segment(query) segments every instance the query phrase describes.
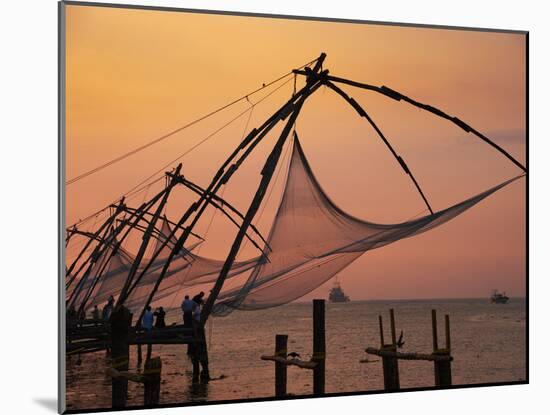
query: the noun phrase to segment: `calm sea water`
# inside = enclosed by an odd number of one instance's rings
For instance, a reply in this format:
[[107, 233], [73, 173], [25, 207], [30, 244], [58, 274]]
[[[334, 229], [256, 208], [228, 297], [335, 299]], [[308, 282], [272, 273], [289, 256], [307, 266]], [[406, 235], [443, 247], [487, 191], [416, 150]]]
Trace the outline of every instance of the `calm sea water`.
[[[453, 385], [525, 380], [526, 374], [525, 349], [526, 324], [525, 299], [513, 299], [506, 305], [491, 304], [485, 299], [447, 300], [381, 301], [361, 301], [339, 304], [327, 304], [326, 315], [327, 354], [326, 367], [326, 392], [374, 391], [383, 389], [382, 366], [378, 356], [368, 356], [372, 363], [360, 363], [366, 356], [365, 347], [379, 347], [378, 315], [383, 314], [387, 338], [389, 340], [389, 308], [395, 309], [397, 332], [403, 329], [405, 344], [401, 351], [432, 352], [431, 309], [438, 309], [440, 345], [444, 344], [443, 315], [449, 313], [451, 322]], [[274, 363], [260, 360], [261, 354], [273, 354], [275, 334], [287, 334], [289, 338], [288, 351], [297, 351], [305, 361], [312, 354], [312, 303], [296, 303], [272, 309], [252, 312], [235, 312], [227, 317], [212, 319], [207, 330], [211, 376], [219, 379], [199, 387], [191, 385], [191, 363], [186, 356], [186, 345], [153, 346], [153, 355], [160, 355], [163, 363], [161, 403], [165, 404], [195, 401], [208, 401], [268, 397], [274, 394]], [[110, 408], [111, 393], [110, 378], [105, 376], [105, 370], [109, 363], [103, 352], [82, 356], [82, 365], [76, 365], [74, 356], [67, 363], [67, 409]], [[433, 365], [428, 362], [400, 361], [401, 388], [434, 386]], [[288, 392], [295, 395], [310, 394], [312, 390], [311, 371], [289, 366], [288, 373]], [[142, 405], [142, 386], [130, 381], [128, 405]], [[132, 346], [130, 370], [138, 372], [136, 350]]]

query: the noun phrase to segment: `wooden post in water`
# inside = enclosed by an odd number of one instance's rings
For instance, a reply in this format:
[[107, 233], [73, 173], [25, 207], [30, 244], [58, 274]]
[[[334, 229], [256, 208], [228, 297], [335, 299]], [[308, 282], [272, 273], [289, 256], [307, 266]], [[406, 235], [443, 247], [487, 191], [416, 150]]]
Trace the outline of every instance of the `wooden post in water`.
[[[132, 315], [126, 307], [122, 306], [117, 306], [110, 316], [111, 330], [111, 360], [113, 369], [120, 371], [127, 372], [129, 365], [129, 333], [131, 325]], [[124, 377], [112, 377], [112, 409], [124, 408], [126, 406], [128, 385], [128, 379]]]
[[[282, 397], [286, 396], [287, 392], [287, 365], [283, 364], [284, 363], [275, 362], [275, 397]], [[275, 342], [275, 356], [282, 357], [286, 359], [287, 355], [287, 347], [288, 335], [276, 335]]]
[[[384, 389], [387, 391], [395, 391], [400, 389], [400, 385], [398, 363], [398, 358], [391, 356], [382, 356], [382, 360], [384, 381]], [[381, 344], [381, 351], [389, 351], [396, 352], [397, 350], [396, 340], [395, 319], [393, 309], [390, 309], [390, 321], [392, 344], [384, 344], [384, 339], [382, 318], [379, 314], [379, 324]]]
[[437, 323], [437, 319], [436, 310], [432, 308], [431, 312], [432, 320], [432, 332], [433, 346], [433, 350], [435, 353], [438, 349], [438, 342]]
[[201, 322], [200, 325], [200, 333], [199, 331], [200, 336], [199, 359], [201, 367], [201, 372], [200, 379], [201, 383], [208, 383], [210, 379], [209, 370], [208, 349], [206, 337], [206, 331], [205, 324]]
[[382, 317], [383, 316], [379, 315], [379, 324], [380, 342], [380, 347], [383, 348], [385, 344], [384, 338], [383, 323]]
[[[451, 364], [451, 359], [446, 360], [438, 360], [434, 361], [434, 365], [435, 387], [447, 387], [452, 385]], [[449, 315], [445, 315], [445, 335], [446, 345], [445, 349], [437, 349], [437, 327], [436, 314], [435, 310], [432, 310], [432, 328], [434, 339], [434, 349], [433, 354], [438, 355], [450, 356], [451, 352], [450, 326]]]
[[206, 384], [210, 380], [208, 362], [208, 358], [207, 345], [204, 326], [201, 322], [193, 321], [193, 343], [192, 345], [193, 383], [198, 383], [199, 381]]
[[391, 331], [392, 345], [396, 346], [397, 342], [396, 337], [395, 318], [394, 313], [394, 309], [390, 309], [390, 325]]
[[326, 351], [325, 332], [325, 299], [313, 299], [313, 355], [311, 360], [317, 362], [317, 366], [313, 370], [313, 391], [314, 395], [323, 395], [325, 392], [325, 355]]
[[162, 363], [160, 357], [151, 358], [146, 360], [144, 368], [144, 405], [147, 407], [152, 407], [159, 404], [160, 392], [161, 377]]

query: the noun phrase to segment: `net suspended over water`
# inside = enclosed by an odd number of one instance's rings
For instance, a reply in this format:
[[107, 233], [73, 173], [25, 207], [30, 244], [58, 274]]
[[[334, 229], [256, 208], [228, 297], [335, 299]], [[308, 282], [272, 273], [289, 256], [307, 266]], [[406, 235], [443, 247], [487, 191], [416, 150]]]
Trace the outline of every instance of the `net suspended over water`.
[[335, 205], [325, 193], [313, 174], [297, 137], [296, 137], [283, 197], [267, 241], [272, 250], [266, 253], [268, 261], [257, 264], [251, 275], [242, 287], [221, 293], [214, 309], [214, 314], [223, 315], [234, 309], [251, 310], [277, 306], [298, 299], [324, 283], [367, 251], [429, 230], [450, 220], [521, 176], [511, 179], [480, 194], [444, 210], [413, 220], [397, 224], [377, 224], [358, 219], [348, 214]]
[[[213, 309], [213, 315], [226, 315], [235, 309], [252, 310], [273, 307], [290, 302], [303, 296], [323, 284], [367, 251], [427, 231], [452, 219], [493, 193], [521, 177], [516, 177], [462, 202], [438, 212], [399, 224], [377, 224], [361, 220], [346, 213], [333, 203], [318, 183], [308, 163], [297, 136], [294, 141], [287, 179], [282, 198], [264, 249], [264, 255], [244, 261], [235, 262], [228, 277], [243, 276], [246, 280], [241, 285], [221, 292]], [[215, 282], [225, 261], [206, 258], [193, 254], [194, 245], [181, 251], [172, 262], [153, 299], [157, 304], [163, 298], [176, 295], [182, 287]], [[116, 253], [106, 250], [103, 255], [109, 263], [86, 304], [90, 307], [104, 303], [112, 294], [115, 298], [120, 292], [133, 262], [131, 254], [120, 248]], [[159, 232], [157, 245], [162, 251], [124, 304], [134, 312], [143, 308], [160, 274], [161, 269], [174, 245], [174, 240], [160, 248], [163, 240], [169, 239], [170, 227], [165, 219]], [[94, 274], [92, 269], [90, 281], [83, 281], [78, 287], [83, 293], [88, 291]], [[77, 294], [75, 302], [76, 307], [82, 299]], [[100, 268], [103, 260], [96, 261], [95, 267]]]

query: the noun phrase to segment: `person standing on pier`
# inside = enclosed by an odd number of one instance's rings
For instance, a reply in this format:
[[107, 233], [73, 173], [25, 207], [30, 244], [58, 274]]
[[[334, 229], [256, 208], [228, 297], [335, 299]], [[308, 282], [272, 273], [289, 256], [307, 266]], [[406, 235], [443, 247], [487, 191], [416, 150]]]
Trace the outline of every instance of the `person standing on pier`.
[[165, 318], [166, 313], [164, 310], [162, 306], [161, 306], [153, 313], [156, 318], [155, 323], [155, 328], [162, 328], [166, 327]]
[[201, 307], [204, 303], [204, 296], [205, 294], [202, 290], [201, 292], [193, 297], [192, 301]]
[[190, 300], [189, 295], [185, 295], [184, 301], [182, 302], [181, 307], [183, 313], [183, 317], [184, 327], [188, 327], [188, 328], [192, 327], [192, 318], [193, 304], [194, 304], [192, 300]]
[[107, 304], [105, 306], [102, 311], [102, 319], [106, 321], [108, 321], [113, 310], [114, 302], [114, 297], [111, 295], [108, 300]]
[[201, 320], [201, 306], [199, 303], [193, 302], [193, 324], [199, 324]]
[[152, 311], [151, 310], [151, 306], [147, 306], [147, 307], [142, 319], [141, 326], [144, 330], [146, 330], [149, 335], [153, 327], [154, 315]]

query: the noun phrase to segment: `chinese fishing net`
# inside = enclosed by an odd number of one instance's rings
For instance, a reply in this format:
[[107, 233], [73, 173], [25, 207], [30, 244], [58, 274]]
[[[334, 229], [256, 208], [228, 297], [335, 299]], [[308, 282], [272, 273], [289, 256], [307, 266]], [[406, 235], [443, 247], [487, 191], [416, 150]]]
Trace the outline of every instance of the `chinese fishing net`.
[[[254, 310], [278, 306], [296, 300], [323, 284], [367, 251], [425, 232], [450, 220], [476, 204], [493, 193], [521, 177], [515, 177], [471, 198], [448, 208], [420, 218], [397, 224], [377, 224], [361, 220], [346, 213], [333, 203], [318, 183], [309, 165], [297, 136], [294, 141], [286, 182], [281, 201], [268, 237], [263, 256], [234, 263], [228, 278], [249, 275], [239, 286], [221, 292], [213, 309], [213, 315], [226, 315], [233, 310]], [[195, 245], [185, 249], [172, 261], [153, 298], [153, 302], [175, 295], [185, 286], [214, 283], [218, 277], [225, 261], [202, 257], [192, 253]], [[92, 292], [86, 308], [104, 303], [111, 294], [116, 298], [120, 292], [133, 262], [133, 256], [123, 249], [119, 249], [114, 255], [107, 249], [101, 257], [94, 266], [95, 273], [102, 261], [109, 261], [104, 274], [97, 279], [96, 286], [91, 290], [94, 270], [89, 273], [88, 281], [81, 282], [80, 290]], [[162, 242], [168, 239], [171, 232], [167, 221], [163, 219], [155, 249], [161, 252], [131, 293], [125, 304], [133, 312], [140, 311], [144, 306], [158, 279], [162, 268], [175, 242], [171, 240], [162, 248]], [[79, 304], [83, 297], [80, 293], [75, 304]]]

